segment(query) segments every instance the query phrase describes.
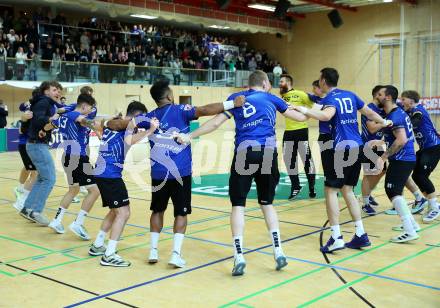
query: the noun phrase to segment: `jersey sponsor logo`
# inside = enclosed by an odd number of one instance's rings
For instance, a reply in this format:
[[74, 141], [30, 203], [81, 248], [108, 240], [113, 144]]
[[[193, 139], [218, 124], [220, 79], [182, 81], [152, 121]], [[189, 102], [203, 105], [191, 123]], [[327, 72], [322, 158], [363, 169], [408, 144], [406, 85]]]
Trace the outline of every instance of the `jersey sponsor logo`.
[[248, 128], [253, 126], [257, 126], [259, 124], [263, 122], [263, 119], [259, 119], [259, 120], [254, 121], [244, 124], [243, 123], [243, 128]]

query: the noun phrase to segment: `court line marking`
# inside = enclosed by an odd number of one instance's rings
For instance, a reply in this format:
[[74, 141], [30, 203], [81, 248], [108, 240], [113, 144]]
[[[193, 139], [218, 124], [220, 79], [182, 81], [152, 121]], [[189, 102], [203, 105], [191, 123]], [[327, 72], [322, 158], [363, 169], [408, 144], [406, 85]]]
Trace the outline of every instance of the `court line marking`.
[[[8, 263], [16, 262], [28, 259], [35, 257], [43, 256], [63, 252], [67, 250], [72, 250], [74, 249], [88, 246], [89, 244], [85, 245], [82, 245], [64, 249], [60, 250], [55, 250], [52, 252], [45, 254], [38, 255], [24, 258], [7, 262]], [[226, 215], [216, 216], [203, 219], [191, 222], [187, 225], [192, 225], [197, 224], [201, 222], [205, 222], [208, 218], [208, 221], [222, 218], [229, 217], [230, 213]], [[283, 210], [279, 211], [279, 213], [285, 212], [293, 210], [318, 204], [319, 200], [315, 200], [317, 201], [297, 207]], [[144, 229], [150, 229], [147, 227], [141, 226], [133, 224], [127, 223], [128, 226], [136, 227]], [[251, 207], [246, 210], [249, 211], [260, 210], [260, 207]], [[282, 202], [278, 204], [274, 204], [274, 206], [283, 206], [291, 202]], [[86, 216], [92, 219], [99, 220], [103, 220], [103, 218], [92, 216]], [[198, 230], [190, 234], [198, 233], [207, 230], [205, 231], [212, 229], [210, 228], [206, 229]], [[46, 209], [52, 211], [58, 211], [50, 207], [46, 206]], [[174, 226], [169, 226], [162, 229], [167, 230], [172, 228]], [[66, 211], [67, 214], [72, 215], [77, 215], [69, 211]], [[124, 238], [131, 237], [131, 235], [123, 237]], [[145, 235], [147, 232], [145, 233], [137, 233], [140, 234]], [[228, 223], [220, 226], [229, 225]], [[219, 225], [215, 227], [220, 227]], [[47, 249], [49, 248], [44, 248]]]
[[[12, 273], [6, 271], [0, 270], [0, 273], [10, 277], [15, 277], [16, 275]], [[0, 261], [0, 265], [6, 265], [4, 262]]]
[[[43, 275], [35, 273], [30, 273], [33, 275], [62, 285], [65, 286], [90, 294], [94, 295], [98, 295], [100, 294], [95, 292], [67, 283], [63, 282], [53, 278]], [[118, 300], [107, 297], [105, 297], [105, 299], [118, 303], [122, 305], [134, 308], [138, 308], [138, 307]], [[25, 272], [28, 270], [12, 265], [7, 264], [5, 265], [23, 272]]]
[[[362, 295], [357, 290], [350, 286], [349, 290], [361, 300], [370, 307], [376, 307]], [[347, 282], [340, 272], [339, 273], [335, 268], [331, 268], [332, 271], [343, 284], [347, 284]], [[324, 232], [323, 230], [320, 234], [319, 239], [319, 246], [323, 248], [323, 238]], [[331, 262], [328, 255], [327, 254], [322, 252], [322, 255], [327, 264], [330, 264]], [[329, 220], [327, 219], [323, 226], [323, 227], [327, 226], [328, 223], [329, 225]], [[340, 213], [349, 207], [347, 206], [340, 210]], [[382, 212], [376, 214], [380, 214], [384, 212], [383, 210]]]
[[[293, 277], [271, 286], [242, 297], [220, 306], [218, 307], [228, 307], [232, 305], [236, 304], [242, 301], [272, 290], [279, 287], [309, 275], [313, 274], [322, 270], [327, 267], [321, 267], [299, 275]], [[332, 265], [338, 264], [368, 252], [376, 250], [384, 246], [391, 244], [391, 242], [386, 242], [368, 249], [363, 250], [355, 254], [333, 262], [332, 261]], [[420, 232], [430, 229], [436, 226], [440, 225], [440, 221], [439, 223], [430, 225], [426, 227], [421, 229]], [[374, 217], [373, 215], [369, 217]]]
[[[94, 256], [85, 257], [75, 260], [69, 261], [38, 268], [32, 270], [28, 270], [29, 273], [37, 272], [66, 265], [82, 261], [88, 260], [95, 257]], [[195, 231], [187, 234], [188, 235], [199, 233], [211, 230], [215, 228], [225, 227], [231, 225], [228, 223], [223, 224], [215, 226], [200, 230]], [[148, 245], [148, 243], [140, 243], [142, 244], [137, 244], [118, 250], [121, 251], [129, 250], [133, 249]], [[144, 226], [137, 225], [131, 224], [126, 224], [130, 226], [149, 230], [149, 228]], [[98, 217], [88, 216], [90, 218], [97, 220], [104, 220]], [[76, 214], [66, 211], [66, 213], [72, 215], [76, 215]], [[289, 211], [293, 209], [286, 209], [281, 212]], [[163, 240], [169, 240], [174, 237], [170, 237]], [[23, 275], [28, 274], [26, 273], [21, 273], [17, 275]], [[171, 234], [165, 230], [161, 232]], [[62, 251], [68, 250], [67, 248]], [[137, 235], [142, 233], [136, 233]], [[248, 219], [251, 220], [253, 219]]]
[[[328, 268], [333, 269], [337, 269], [354, 273], [359, 274], [365, 275], [377, 278], [380, 278], [411, 285], [430, 289], [439, 290], [440, 292], [440, 288], [424, 284], [401, 279], [388, 276], [378, 275], [371, 273], [359, 270], [347, 268], [348, 267], [337, 266], [330, 263], [322, 263], [314, 261], [293, 257], [286, 256], [286, 258], [291, 260], [309, 264]], [[191, 236], [186, 236], [187, 238], [200, 241], [222, 246], [225, 247], [233, 247], [233, 245], [204, 239]], [[262, 251], [255, 251], [258, 253], [266, 255], [273, 256], [273, 253]], [[248, 251], [253, 250], [248, 248], [243, 248], [243, 250]], [[382, 243], [387, 244], [388, 242]]]
[[50, 252], [53, 252], [54, 250], [41, 246], [28, 242], [24, 241], [9, 237], [2, 235], [0, 235], [0, 239], [2, 239], [18, 243], [31, 247]]
[[[363, 281], [371, 277], [367, 276], [364, 276], [337, 288], [334, 289], [319, 296], [300, 305], [297, 307], [306, 307], [325, 298], [342, 290], [348, 287]], [[405, 262], [423, 254], [435, 248], [433, 247], [429, 247], [424, 249], [423, 250], [400, 259], [393, 263], [379, 269], [374, 272], [373, 273], [377, 274], [385, 271], [389, 269]], [[432, 288], [440, 291], [440, 288], [434, 287]]]
[[[102, 295], [78, 302], [72, 304], [65, 307], [74, 307], [97, 300], [103, 297], [112, 295], [120, 293], [143, 286], [184, 274], [203, 268], [228, 260], [233, 258], [233, 256], [229, 256], [223, 258], [206, 263], [192, 268], [168, 275], [157, 278], [141, 283], [136, 284], [125, 288], [112, 291]], [[314, 234], [321, 232], [321, 230], [316, 230], [311, 232], [290, 238], [282, 241], [282, 243], [288, 242]], [[352, 258], [372, 250], [383, 246], [390, 243], [388, 242], [367, 250], [366, 250], [348, 257], [346, 258]], [[256, 248], [247, 251], [243, 254], [247, 254], [264, 249], [272, 246], [272, 244], [267, 245]], [[351, 223], [351, 220], [341, 224]], [[323, 270], [327, 267], [322, 267]], [[432, 227], [436, 225], [432, 225]]]

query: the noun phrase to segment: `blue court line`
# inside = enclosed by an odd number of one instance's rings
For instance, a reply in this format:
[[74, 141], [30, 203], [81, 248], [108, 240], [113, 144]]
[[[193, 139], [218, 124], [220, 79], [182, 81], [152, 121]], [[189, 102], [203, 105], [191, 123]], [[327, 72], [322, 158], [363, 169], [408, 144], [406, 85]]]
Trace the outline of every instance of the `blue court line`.
[[[117, 290], [98, 296], [79, 302], [66, 306], [66, 308], [75, 307], [106, 297], [144, 286], [160, 281], [171, 278], [191, 272], [200, 269], [214, 265], [233, 258], [233, 256], [228, 256], [202, 265], [175, 273], [134, 285], [121, 289]], [[331, 228], [329, 227], [323, 229], [317, 230], [281, 241], [283, 243], [291, 241], [308, 236], [314, 234], [322, 232], [322, 230], [327, 230]], [[203, 239], [196, 238], [191, 236], [187, 236], [188, 238], [203, 241], [208, 242], [219, 245], [228, 247], [230, 245], [226, 244], [217, 242]], [[268, 248], [272, 246], [272, 244], [271, 244], [248, 250], [243, 254], [248, 254], [257, 251]], [[352, 222], [352, 220], [341, 223], [340, 225], [344, 225]], [[374, 216], [367, 216], [370, 217], [376, 217]]]
[[[321, 229], [322, 228], [321, 226], [317, 226], [306, 224], [290, 221], [279, 220], [279, 222], [284, 223], [302, 226], [308, 227]], [[228, 214], [230, 213], [225, 211], [213, 209], [197, 206], [192, 206], [193, 208], [216, 212], [223, 213], [228, 213]], [[264, 217], [260, 217], [248, 215], [245, 214], [246, 217], [262, 219], [264, 219]]]
[[[440, 287], [437, 287], [415, 282], [410, 281], [392, 277], [375, 274], [358, 270], [330, 264], [317, 262], [299, 258], [291, 257], [286, 256], [287, 259], [319, 266], [324, 267], [337, 269], [354, 273], [377, 278], [380, 278], [411, 285], [435, 290], [440, 292]], [[184, 236], [187, 238], [199, 241], [213, 244], [225, 247], [233, 247], [233, 245], [195, 237], [190, 235], [191, 236]], [[273, 254], [268, 252], [257, 250], [256, 252], [261, 254], [268, 255], [272, 256]], [[243, 248], [243, 250], [247, 251], [251, 251], [251, 249]], [[273, 245], [267, 245], [270, 247]], [[164, 233], [169, 233], [168, 231]]]

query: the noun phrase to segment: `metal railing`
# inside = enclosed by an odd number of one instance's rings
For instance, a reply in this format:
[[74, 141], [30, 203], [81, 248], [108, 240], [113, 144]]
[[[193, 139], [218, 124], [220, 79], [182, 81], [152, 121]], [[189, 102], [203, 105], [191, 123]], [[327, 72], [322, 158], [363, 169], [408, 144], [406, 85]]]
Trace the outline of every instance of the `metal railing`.
[[28, 80], [33, 81], [56, 80], [66, 82], [118, 83], [123, 84], [129, 83], [152, 84], [156, 79], [166, 78], [170, 80], [172, 84], [176, 85], [213, 86], [223, 87], [227, 86], [234, 87], [241, 87], [246, 85], [250, 71], [239, 71], [191, 69], [167, 67], [137, 66], [132, 63], [122, 65], [116, 64], [62, 61], [58, 58], [51, 61], [39, 59], [20, 61], [15, 58], [6, 58], [6, 61], [0, 58], [0, 80]]

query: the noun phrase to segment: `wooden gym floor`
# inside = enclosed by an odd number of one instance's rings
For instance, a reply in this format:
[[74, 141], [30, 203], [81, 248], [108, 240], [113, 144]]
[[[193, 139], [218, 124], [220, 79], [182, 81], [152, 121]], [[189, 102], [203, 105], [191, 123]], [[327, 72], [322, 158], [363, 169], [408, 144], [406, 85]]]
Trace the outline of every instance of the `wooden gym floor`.
[[[132, 214], [118, 247], [119, 254], [133, 263], [129, 268], [100, 267], [98, 257], [90, 257], [87, 253], [90, 242], [81, 241], [69, 231], [60, 236], [48, 228], [40, 227], [20, 217], [12, 206], [15, 199], [13, 191], [22, 164], [18, 152], [0, 153], [0, 307], [34, 306], [39, 307], [82, 306], [93, 307], [196, 307], [291, 307], [295, 306], [338, 307], [344, 306], [409, 307], [440, 307], [440, 220], [428, 225], [422, 224], [421, 239], [409, 244], [391, 244], [388, 239], [395, 234], [390, 228], [399, 223], [397, 216], [388, 216], [382, 212], [391, 206], [384, 193], [383, 180], [373, 194], [379, 202], [379, 215], [365, 218], [364, 224], [373, 244], [370, 248], [358, 251], [347, 249], [326, 256], [319, 252], [319, 246], [329, 238], [329, 232], [323, 199], [287, 201], [285, 195], [275, 199], [279, 216], [284, 250], [288, 257], [289, 265], [279, 273], [275, 271], [270, 242], [261, 212], [255, 199], [248, 199], [244, 243], [248, 265], [244, 277], [231, 277], [232, 261], [232, 249], [229, 222], [230, 203], [225, 193], [214, 196], [200, 191], [215, 192], [218, 186], [226, 185], [230, 159], [228, 155], [231, 142], [231, 131], [219, 131], [202, 138], [210, 143], [205, 147], [201, 141], [193, 145], [195, 174], [223, 174], [222, 183], [201, 181], [192, 197], [193, 209], [183, 246], [183, 254], [188, 266], [179, 270], [168, 268], [167, 263], [172, 245], [172, 211], [167, 211], [165, 227], [159, 243], [160, 263], [150, 266], [146, 261], [149, 249], [148, 223], [150, 194], [146, 189], [148, 181], [147, 163], [140, 161], [149, 155], [146, 145], [137, 145], [129, 151], [137, 165], [130, 169], [141, 171], [137, 176], [125, 174], [131, 201]], [[66, 184], [57, 155], [57, 183], [47, 203], [46, 215], [52, 219], [66, 188]], [[99, 200], [86, 220], [86, 226], [91, 236], [95, 237], [106, 211]], [[350, 240], [354, 229], [343, 201], [341, 201], [341, 224], [345, 239]], [[73, 203], [64, 219], [65, 228], [72, 222], [80, 206]], [[319, 171], [320, 162], [317, 147], [313, 146], [314, 159]], [[440, 169], [431, 176], [440, 188]], [[316, 140], [317, 130], [313, 127], [310, 140]], [[226, 149], [214, 148], [223, 142]], [[416, 220], [421, 221], [421, 215], [416, 215]], [[322, 183], [316, 189], [322, 191]], [[409, 201], [413, 198], [406, 192]], [[205, 152], [210, 149], [214, 154]]]

